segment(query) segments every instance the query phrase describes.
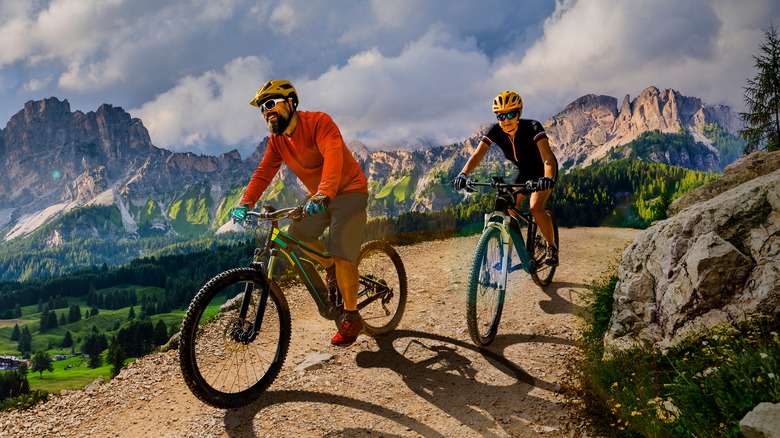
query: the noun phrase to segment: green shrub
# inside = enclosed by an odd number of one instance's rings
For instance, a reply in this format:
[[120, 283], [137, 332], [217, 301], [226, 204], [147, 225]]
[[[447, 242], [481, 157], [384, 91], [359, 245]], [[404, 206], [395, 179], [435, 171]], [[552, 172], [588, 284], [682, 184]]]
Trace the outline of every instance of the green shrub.
[[594, 299], [588, 304], [589, 322], [583, 334], [578, 394], [592, 433], [600, 436], [693, 437], [740, 436], [739, 421], [760, 402], [780, 403], [780, 330], [777, 316], [753, 315], [733, 325], [720, 325], [698, 331], [667, 348], [639, 347], [604, 356], [603, 336], [608, 330], [617, 275], [613, 273], [593, 283]]

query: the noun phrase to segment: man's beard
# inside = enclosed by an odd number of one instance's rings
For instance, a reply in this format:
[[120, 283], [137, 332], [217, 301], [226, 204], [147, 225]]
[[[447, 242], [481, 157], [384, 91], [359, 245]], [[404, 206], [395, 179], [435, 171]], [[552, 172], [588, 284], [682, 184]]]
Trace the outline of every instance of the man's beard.
[[285, 132], [285, 131], [289, 125], [291, 118], [291, 113], [283, 114], [277, 112], [276, 118], [266, 121], [268, 130], [273, 134], [280, 135]]

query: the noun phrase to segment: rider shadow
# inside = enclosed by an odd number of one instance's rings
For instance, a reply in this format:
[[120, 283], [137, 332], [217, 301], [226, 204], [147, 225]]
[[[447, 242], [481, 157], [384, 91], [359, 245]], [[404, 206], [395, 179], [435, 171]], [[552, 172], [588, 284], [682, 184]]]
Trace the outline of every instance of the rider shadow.
[[[525, 399], [525, 405], [538, 408], [552, 405], [551, 401], [529, 394], [535, 388], [551, 391], [559, 390], [557, 386], [534, 377], [499, 353], [489, 350], [479, 349], [470, 343], [435, 334], [406, 330], [396, 330], [387, 336], [376, 339], [379, 351], [362, 351], [355, 356], [356, 364], [362, 368], [387, 368], [399, 374], [408, 387], [419, 396], [482, 436], [499, 436], [491, 431], [499, 425], [511, 436], [533, 433], [532, 428], [521, 421], [510, 421], [513, 412], [517, 413], [521, 410], [516, 404], [519, 399]], [[457, 352], [457, 348], [468, 349], [479, 353], [494, 367], [480, 380], [512, 381], [507, 385], [484, 383], [475, 379], [478, 373], [470, 360]], [[502, 349], [517, 343], [530, 342], [532, 337], [528, 335], [502, 337]], [[533, 337], [533, 342], [571, 343], [563, 338]], [[492, 370], [496, 370], [505, 375], [496, 377]], [[460, 403], [451, 403], [458, 399]]]
[[[539, 288], [551, 299], [538, 302], [540, 307], [546, 314], [572, 314], [576, 316], [580, 316], [585, 314], [585, 308], [573, 302], [572, 291], [573, 288], [582, 289], [587, 289], [590, 287], [584, 284], [564, 282], [562, 283], [554, 282], [549, 285]], [[568, 299], [561, 295], [561, 291], [568, 292], [569, 297]]]
[[[226, 410], [224, 419], [225, 431], [229, 437], [242, 438], [259, 438], [254, 429], [254, 421], [263, 410], [272, 406], [289, 403], [308, 402], [333, 405], [335, 407], [344, 407], [359, 410], [383, 417], [406, 427], [407, 431], [412, 431], [420, 436], [442, 438], [446, 437], [434, 429], [416, 420], [401, 413], [374, 403], [338, 395], [312, 391], [298, 390], [277, 390], [264, 392], [258, 400], [242, 408]], [[376, 436], [370, 428], [346, 428], [323, 436]], [[321, 412], [327, 416], [328, 408], [322, 408]], [[383, 436], [392, 436], [383, 432]]]

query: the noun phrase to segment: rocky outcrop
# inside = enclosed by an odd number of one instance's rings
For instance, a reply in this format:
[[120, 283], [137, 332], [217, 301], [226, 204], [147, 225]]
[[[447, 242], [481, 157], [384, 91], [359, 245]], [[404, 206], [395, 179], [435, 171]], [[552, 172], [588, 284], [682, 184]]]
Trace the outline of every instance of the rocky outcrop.
[[[674, 90], [668, 89], [662, 91], [655, 87], [648, 87], [633, 102], [629, 96], [625, 96], [619, 109], [615, 98], [608, 96], [587, 95], [575, 101], [564, 110], [544, 123], [552, 148], [559, 162], [569, 168], [579, 164], [586, 165], [604, 156], [613, 148], [633, 141], [643, 132], [655, 130], [667, 133], [677, 132], [682, 128], [692, 133], [695, 139], [707, 145], [712, 143], [702, 133], [703, 125], [716, 122], [734, 135], [743, 125], [732, 109], [721, 105], [708, 107], [699, 98], [687, 97]], [[707, 166], [711, 164], [707, 158], [704, 163], [696, 163], [697, 158], [688, 158], [692, 166]], [[690, 167], [699, 170], [708, 170], [713, 167]]]
[[619, 280], [615, 292], [611, 326], [605, 337], [607, 350], [621, 350], [640, 344], [669, 345], [697, 328], [740, 320], [752, 313], [774, 314], [780, 310], [780, 182], [780, 165], [771, 170], [766, 163], [777, 163], [780, 151], [769, 154], [757, 153], [743, 159], [728, 169], [724, 178], [732, 178], [748, 169], [760, 169], [761, 175], [727, 190], [703, 189], [699, 191], [700, 202], [692, 203], [668, 219], [656, 223], [638, 235], [633, 243], [624, 251], [619, 270]]
[[709, 184], [701, 186], [674, 200], [667, 211], [668, 216], [672, 216], [695, 203], [706, 201], [726, 191], [736, 187], [754, 178], [771, 173], [780, 168], [780, 154], [773, 153], [769, 154], [760, 151], [753, 154], [748, 158], [737, 161], [731, 165], [725, 167], [724, 176]]

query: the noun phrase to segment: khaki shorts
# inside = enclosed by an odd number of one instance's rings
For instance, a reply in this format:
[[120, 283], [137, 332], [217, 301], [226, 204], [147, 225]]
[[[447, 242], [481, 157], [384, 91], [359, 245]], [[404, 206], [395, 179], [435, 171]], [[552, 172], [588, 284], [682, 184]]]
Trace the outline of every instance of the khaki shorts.
[[314, 242], [322, 235], [326, 228], [330, 225], [329, 240], [329, 252], [333, 255], [357, 263], [362, 241], [362, 231], [367, 219], [367, 205], [368, 195], [363, 193], [350, 193], [342, 195], [337, 195], [330, 203], [327, 211], [303, 218], [300, 222], [291, 224], [287, 233], [294, 238], [306, 242]]

